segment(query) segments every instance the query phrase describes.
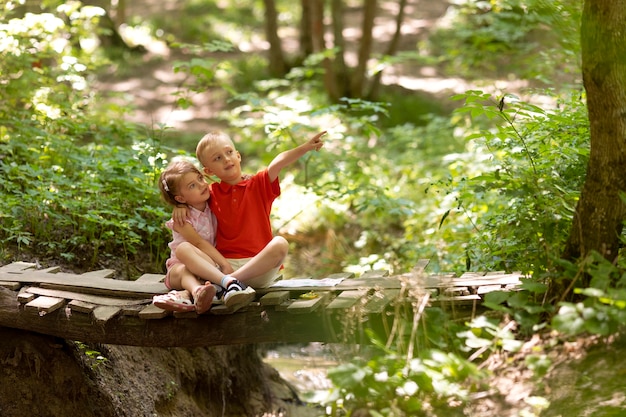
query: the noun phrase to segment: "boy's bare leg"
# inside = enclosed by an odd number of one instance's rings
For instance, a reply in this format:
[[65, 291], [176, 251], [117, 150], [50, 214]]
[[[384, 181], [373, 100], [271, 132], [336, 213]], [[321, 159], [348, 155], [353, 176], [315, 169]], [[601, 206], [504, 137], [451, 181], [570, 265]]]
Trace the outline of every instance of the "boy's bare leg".
[[288, 244], [287, 240], [280, 236], [276, 236], [255, 256], [243, 266], [230, 275], [243, 282], [250, 279], [260, 276], [271, 270], [280, 266], [284, 261], [288, 252]]

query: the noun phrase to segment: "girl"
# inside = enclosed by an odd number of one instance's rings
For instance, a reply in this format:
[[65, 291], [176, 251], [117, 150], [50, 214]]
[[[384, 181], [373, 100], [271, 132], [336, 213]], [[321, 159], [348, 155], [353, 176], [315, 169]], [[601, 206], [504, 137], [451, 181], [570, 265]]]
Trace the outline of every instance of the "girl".
[[[171, 255], [166, 264], [167, 271], [165, 281], [167, 287], [174, 290], [167, 294], [155, 296], [153, 301], [156, 306], [170, 311], [196, 311], [199, 315], [209, 310], [218, 291], [229, 295], [224, 304], [230, 307], [246, 304], [256, 295], [252, 288], [247, 288], [234, 277], [227, 275], [234, 272], [232, 266], [218, 251], [214, 246], [217, 221], [208, 204], [211, 195], [209, 186], [202, 173], [193, 163], [183, 160], [171, 161], [159, 178], [159, 186], [163, 199], [172, 206], [183, 204], [189, 208], [189, 216], [182, 226], [174, 223], [171, 218], [165, 225], [173, 231], [173, 239], [169, 244]], [[225, 279], [230, 283], [225, 290], [219, 284]]]

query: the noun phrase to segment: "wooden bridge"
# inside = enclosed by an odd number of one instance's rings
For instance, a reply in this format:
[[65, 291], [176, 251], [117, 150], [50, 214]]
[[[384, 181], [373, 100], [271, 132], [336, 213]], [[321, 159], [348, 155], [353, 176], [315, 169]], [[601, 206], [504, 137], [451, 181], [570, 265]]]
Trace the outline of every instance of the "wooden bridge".
[[59, 268], [37, 269], [33, 263], [16, 262], [0, 267], [0, 326], [16, 328], [83, 342], [160, 347], [185, 347], [274, 342], [336, 342], [357, 341], [363, 337], [361, 330], [366, 327], [387, 331], [400, 307], [416, 311], [430, 305], [439, 305], [457, 316], [470, 317], [480, 305], [483, 294], [496, 290], [513, 290], [521, 284], [521, 273], [466, 273], [460, 276], [452, 274], [426, 274], [427, 261], [423, 261], [408, 274], [390, 276], [384, 271], [370, 271], [358, 277], [345, 273], [331, 275], [322, 279], [297, 279], [283, 280], [269, 288], [257, 290], [257, 298], [250, 304], [234, 312], [221, 305], [214, 305], [207, 314], [166, 312], [152, 304], [152, 295], [168, 292], [163, 282], [164, 274], [146, 274], [133, 281], [113, 279], [114, 270], [93, 271], [81, 275], [59, 272]]

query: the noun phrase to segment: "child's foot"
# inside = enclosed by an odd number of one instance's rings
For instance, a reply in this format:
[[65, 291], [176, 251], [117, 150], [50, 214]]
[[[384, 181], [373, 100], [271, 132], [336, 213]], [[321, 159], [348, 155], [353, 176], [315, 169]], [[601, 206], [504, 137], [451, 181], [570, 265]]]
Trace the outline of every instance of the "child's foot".
[[197, 314], [202, 314], [208, 311], [211, 307], [214, 297], [216, 293], [216, 288], [212, 285], [202, 285], [195, 291], [194, 298], [194, 303]]
[[252, 301], [255, 297], [256, 293], [253, 288], [244, 286], [244, 284], [237, 280], [232, 280], [228, 285], [225, 291], [224, 298], [224, 306], [229, 307], [242, 306], [247, 304]]
[[153, 304], [158, 307], [166, 311], [185, 312], [193, 311], [195, 309], [194, 305], [190, 299], [187, 291], [181, 291], [173, 290], [166, 294], [157, 295], [153, 297]]

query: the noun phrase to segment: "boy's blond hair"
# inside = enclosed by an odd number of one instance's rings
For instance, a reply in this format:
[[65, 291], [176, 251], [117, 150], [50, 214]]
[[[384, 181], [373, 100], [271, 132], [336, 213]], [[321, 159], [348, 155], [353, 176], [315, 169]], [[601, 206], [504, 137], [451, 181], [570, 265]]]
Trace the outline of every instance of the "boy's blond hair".
[[197, 145], [196, 150], [196, 156], [198, 160], [204, 166], [208, 165], [203, 160], [204, 151], [211, 145], [218, 140], [225, 140], [231, 143], [234, 149], [234, 144], [231, 138], [225, 132], [221, 131], [211, 131], [202, 137]]

